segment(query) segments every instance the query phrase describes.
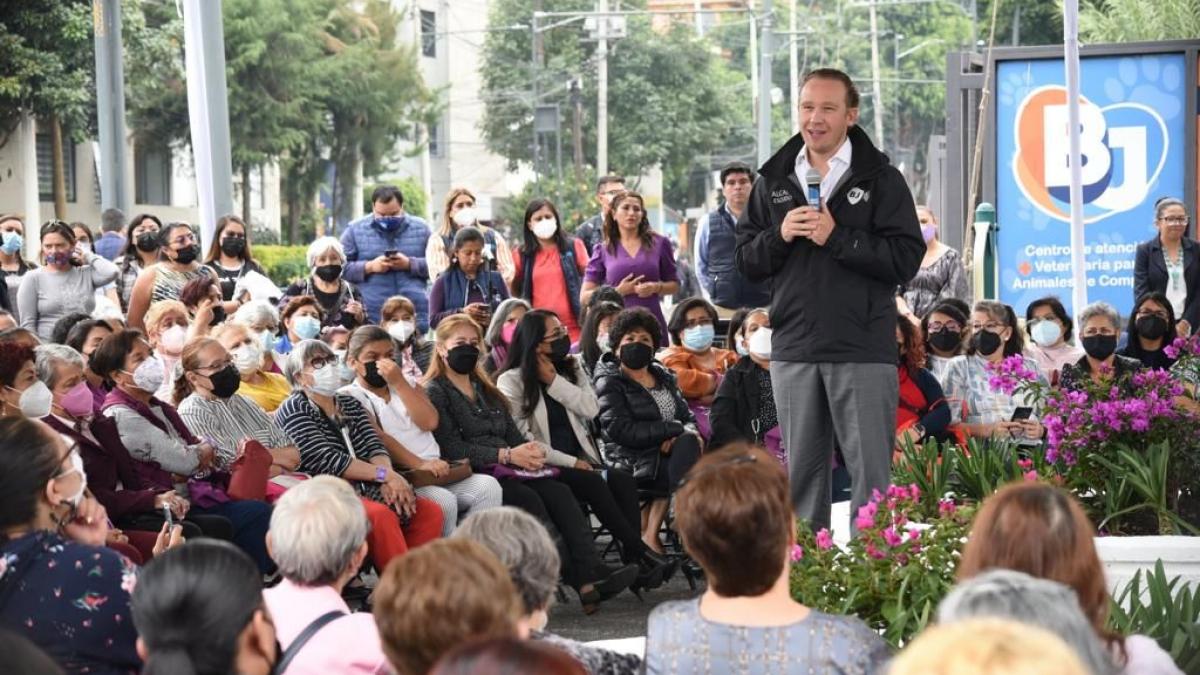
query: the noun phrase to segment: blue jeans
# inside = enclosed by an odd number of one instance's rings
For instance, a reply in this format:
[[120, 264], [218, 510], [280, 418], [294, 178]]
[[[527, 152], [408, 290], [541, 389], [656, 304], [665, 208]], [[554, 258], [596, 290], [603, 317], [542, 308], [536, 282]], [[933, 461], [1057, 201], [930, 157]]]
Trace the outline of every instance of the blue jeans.
[[263, 573], [268, 574], [274, 571], [275, 565], [268, 555], [265, 540], [273, 507], [262, 501], [250, 500], [228, 502], [209, 508], [192, 507], [191, 511], [196, 513], [218, 515], [226, 518], [232, 523], [234, 531], [232, 540], [234, 544], [250, 555]]

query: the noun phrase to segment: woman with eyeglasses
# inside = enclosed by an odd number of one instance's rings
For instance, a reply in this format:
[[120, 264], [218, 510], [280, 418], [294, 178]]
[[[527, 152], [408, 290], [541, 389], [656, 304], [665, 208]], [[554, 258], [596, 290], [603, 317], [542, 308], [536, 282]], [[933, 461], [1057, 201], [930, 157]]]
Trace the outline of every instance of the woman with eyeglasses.
[[979, 438], [1013, 438], [1025, 443], [1034, 443], [1042, 438], [1045, 429], [1033, 416], [1032, 404], [1022, 393], [1007, 394], [991, 387], [992, 369], [1005, 359], [1014, 356], [1022, 356], [1025, 369], [1037, 374], [1040, 379], [1044, 379], [1035, 361], [1023, 355], [1023, 338], [1018, 326], [1015, 313], [1010, 306], [994, 301], [980, 301], [975, 305], [971, 320], [971, 340], [966, 355], [955, 357], [947, 369], [943, 386], [955, 422], [960, 424], [967, 435]]
[[73, 312], [91, 313], [95, 306], [95, 290], [114, 280], [119, 272], [113, 263], [89, 251], [85, 253], [76, 250], [75, 232], [67, 223], [52, 219], [42, 226], [40, 236], [44, 266], [26, 274], [22, 280], [17, 298], [21, 326], [36, 331], [41, 339], [49, 340], [58, 319]]
[[719, 386], [727, 370], [737, 363], [737, 357], [733, 350], [714, 348], [715, 327], [718, 317], [716, 308], [704, 298], [689, 298], [675, 306], [667, 327], [673, 346], [665, 350], [660, 357], [661, 363], [675, 373], [678, 385], [694, 415], [701, 437], [707, 441], [713, 433], [709, 423], [709, 414]]
[[127, 315], [129, 328], [144, 329], [143, 316], [150, 304], [165, 299], [178, 300], [183, 287], [189, 282], [206, 275], [215, 277], [215, 273], [197, 260], [200, 251], [197, 238], [190, 225], [184, 222], [174, 222], [159, 230], [159, 243], [163, 257], [160, 261], [144, 269], [135, 283], [130, 298]]
[[1115, 308], [1105, 302], [1096, 302], [1085, 307], [1078, 316], [1082, 335], [1081, 340], [1085, 355], [1074, 363], [1063, 366], [1059, 386], [1065, 390], [1077, 390], [1083, 387], [1089, 380], [1096, 384], [1111, 382], [1121, 387], [1128, 396], [1131, 375], [1143, 368], [1139, 360], [1117, 354], [1116, 348], [1121, 329], [1119, 314]]
[[963, 354], [969, 334], [967, 315], [954, 304], [944, 302], [935, 306], [921, 321], [921, 333], [924, 337], [927, 357], [926, 367], [931, 371], [936, 379], [944, 385], [944, 378], [952, 359]]
[[1154, 369], [1170, 369], [1177, 360], [1166, 354], [1165, 348], [1173, 343], [1178, 335], [1177, 330], [1176, 315], [1172, 304], [1167, 296], [1160, 292], [1152, 291], [1138, 298], [1129, 319], [1125, 346], [1117, 352], [1121, 355], [1139, 360], [1144, 367]]
[[86, 495], [87, 482], [80, 454], [59, 434], [40, 422], [22, 417], [6, 417], [0, 420], [0, 559], [0, 628], [27, 638], [69, 672], [120, 673], [137, 672], [141, 665], [134, 645], [138, 636], [129, 616], [136, 569], [128, 559], [104, 546], [109, 527], [104, 508]]
[[1192, 238], [1188, 237], [1189, 218], [1184, 203], [1177, 198], [1167, 197], [1158, 200], [1155, 205], [1155, 227], [1158, 232], [1157, 236], [1139, 245], [1136, 254], [1134, 276], [1134, 298], [1139, 299], [1151, 292], [1163, 293], [1170, 303], [1174, 316], [1180, 319], [1176, 327], [1178, 333], [1185, 336], [1200, 325], [1200, 249]]

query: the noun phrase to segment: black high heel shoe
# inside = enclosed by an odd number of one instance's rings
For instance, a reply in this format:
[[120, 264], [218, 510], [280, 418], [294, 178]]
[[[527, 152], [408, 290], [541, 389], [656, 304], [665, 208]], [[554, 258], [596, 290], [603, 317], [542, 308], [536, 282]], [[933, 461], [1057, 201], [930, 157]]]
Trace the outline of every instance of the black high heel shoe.
[[665, 582], [668, 574], [673, 573], [675, 562], [646, 548], [638, 563], [639, 573], [634, 583], [630, 586], [630, 590], [641, 600], [641, 590], [653, 590], [662, 586]]
[[627, 588], [635, 581], [638, 573], [638, 565], [631, 564], [616, 568], [603, 566], [598, 570], [602, 575], [600, 579], [582, 585], [575, 588], [580, 600], [584, 613], [589, 616], [597, 611], [600, 603], [614, 597]]

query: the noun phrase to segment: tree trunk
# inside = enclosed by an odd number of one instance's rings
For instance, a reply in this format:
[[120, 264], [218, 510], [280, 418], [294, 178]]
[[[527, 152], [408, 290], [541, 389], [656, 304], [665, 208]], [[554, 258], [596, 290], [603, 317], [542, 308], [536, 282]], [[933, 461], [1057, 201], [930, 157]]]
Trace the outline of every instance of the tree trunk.
[[242, 218], [248, 228], [251, 221], [251, 166], [244, 163], [241, 167], [242, 195]]
[[52, 185], [55, 219], [66, 220], [66, 199], [65, 170], [63, 154], [63, 145], [61, 124], [57, 115], [50, 115], [52, 150]]

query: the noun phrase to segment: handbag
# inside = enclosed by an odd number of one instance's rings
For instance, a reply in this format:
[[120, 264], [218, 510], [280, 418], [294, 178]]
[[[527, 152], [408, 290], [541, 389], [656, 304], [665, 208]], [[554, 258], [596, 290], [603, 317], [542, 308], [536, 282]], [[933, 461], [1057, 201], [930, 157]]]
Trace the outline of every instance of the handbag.
[[264, 500], [266, 496], [266, 488], [270, 468], [273, 460], [269, 452], [258, 440], [246, 439], [241, 442], [241, 451], [229, 469], [230, 476], [227, 492], [233, 500]]
[[488, 465], [484, 467], [484, 471], [499, 480], [507, 479], [524, 480], [532, 480], [544, 478], [551, 478], [559, 476], [559, 470], [554, 467], [547, 467], [534, 471], [511, 467], [506, 465], [497, 463]]
[[419, 469], [407, 469], [400, 473], [416, 488], [431, 486], [442, 486], [456, 483], [471, 476], [472, 472], [470, 464], [465, 460], [457, 460], [449, 463], [451, 468], [448, 473], [439, 477], [427, 470]]

